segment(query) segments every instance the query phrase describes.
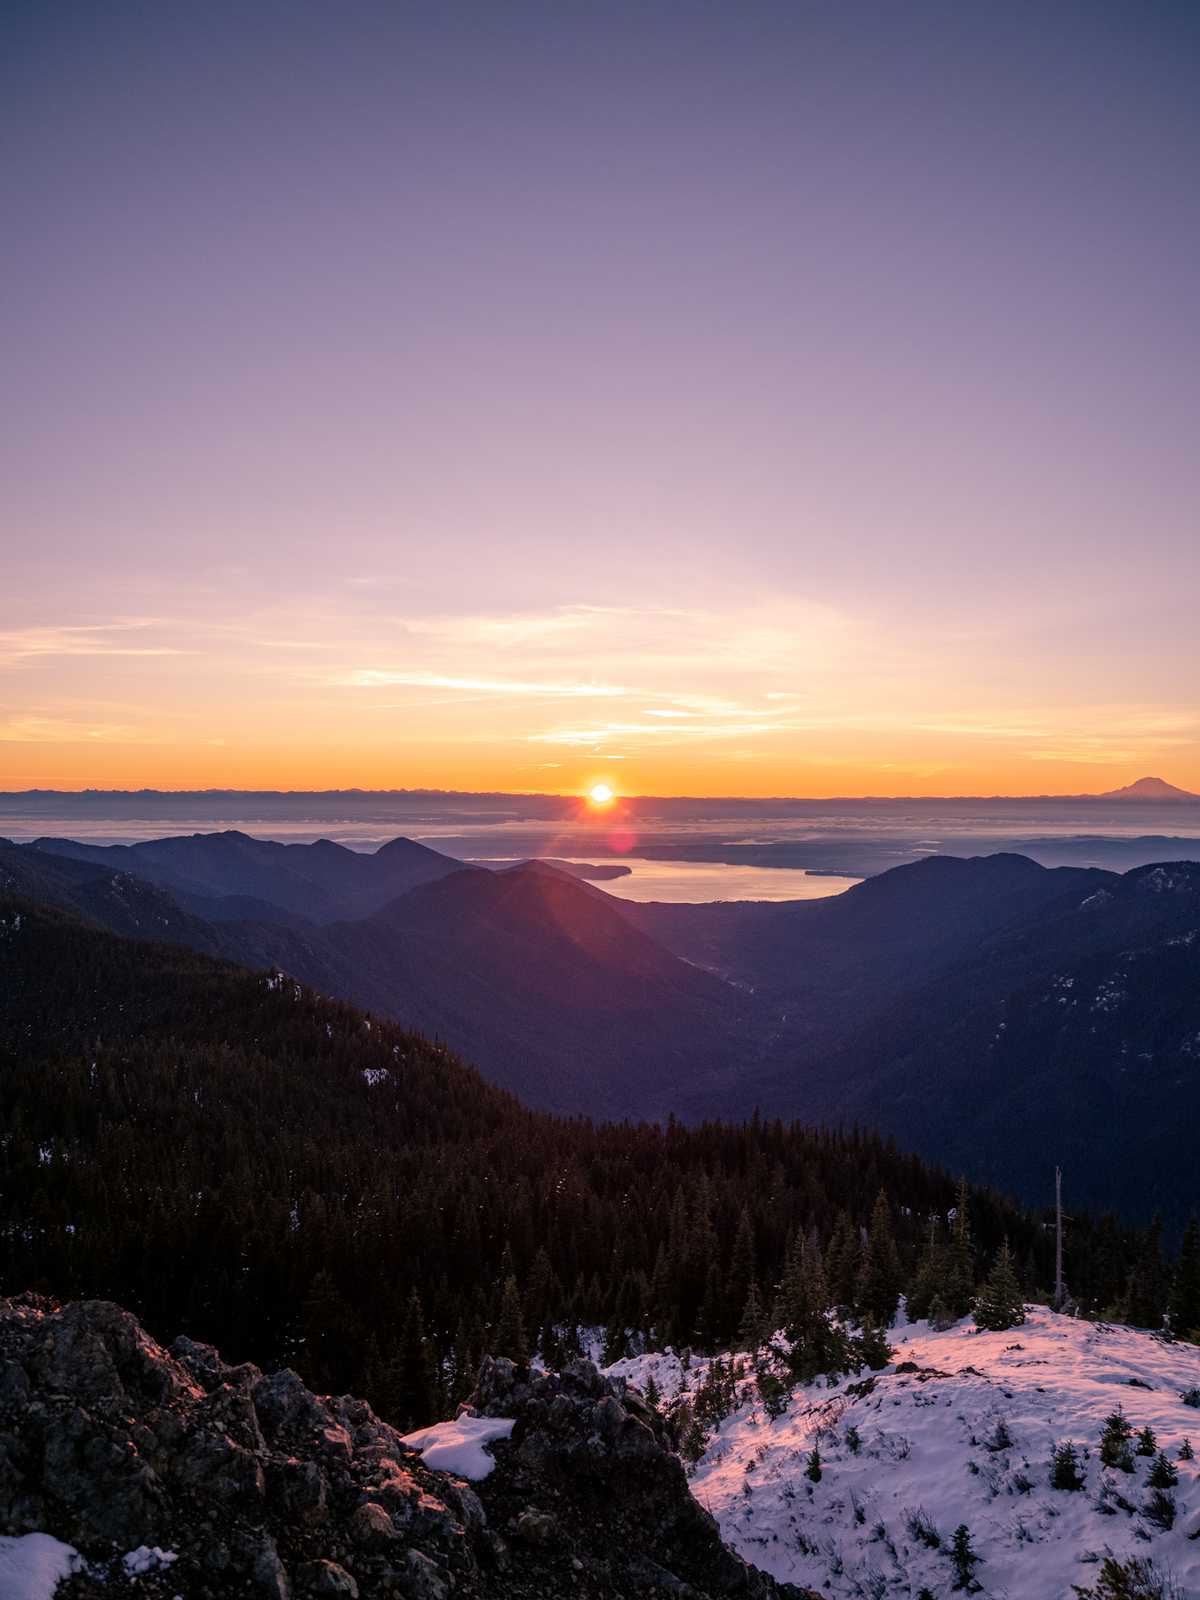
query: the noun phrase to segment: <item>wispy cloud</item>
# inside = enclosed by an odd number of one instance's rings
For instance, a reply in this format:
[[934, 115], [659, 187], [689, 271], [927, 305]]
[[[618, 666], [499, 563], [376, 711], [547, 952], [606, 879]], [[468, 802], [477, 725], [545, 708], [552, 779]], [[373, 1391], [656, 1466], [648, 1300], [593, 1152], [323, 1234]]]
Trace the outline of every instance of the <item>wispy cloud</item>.
[[345, 686], [366, 688], [402, 686], [419, 688], [459, 690], [505, 696], [559, 698], [609, 698], [626, 696], [629, 691], [621, 686], [582, 682], [540, 682], [521, 680], [449, 676], [428, 672], [402, 671], [387, 669], [359, 669], [335, 681]]
[[0, 632], [0, 664], [13, 664], [40, 658], [104, 656], [168, 656], [186, 653], [171, 645], [129, 643], [129, 636], [162, 625], [151, 619], [85, 625], [30, 627]]
[[0, 720], [0, 742], [50, 744], [105, 743], [151, 743], [158, 742], [143, 730], [129, 724], [92, 722], [62, 718], [28, 716]]

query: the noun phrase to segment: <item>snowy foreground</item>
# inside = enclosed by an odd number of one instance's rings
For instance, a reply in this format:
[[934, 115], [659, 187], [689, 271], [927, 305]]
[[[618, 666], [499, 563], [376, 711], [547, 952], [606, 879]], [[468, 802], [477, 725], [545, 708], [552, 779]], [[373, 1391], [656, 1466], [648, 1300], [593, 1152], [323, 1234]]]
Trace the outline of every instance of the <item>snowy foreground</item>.
[[[918, 1322], [891, 1331], [896, 1363], [878, 1374], [802, 1386], [783, 1415], [769, 1421], [748, 1382], [745, 1402], [720, 1425], [691, 1478], [693, 1492], [718, 1520], [723, 1536], [740, 1554], [773, 1575], [837, 1597], [950, 1594], [955, 1579], [948, 1552], [954, 1528], [965, 1523], [981, 1560], [974, 1573], [983, 1595], [1011, 1600], [1074, 1600], [1074, 1585], [1094, 1585], [1102, 1556], [1151, 1559], [1183, 1600], [1200, 1598], [1200, 1412], [1180, 1397], [1200, 1384], [1200, 1349], [1128, 1328], [1078, 1321], [1036, 1308], [1023, 1326], [1001, 1333], [978, 1333], [969, 1319], [939, 1333]], [[1152, 1459], [1137, 1454], [1133, 1473], [1101, 1468], [1098, 1444], [1105, 1418], [1120, 1405], [1136, 1431], [1148, 1424], [1178, 1473], [1175, 1526], [1166, 1532], [1143, 1514]], [[687, 1373], [669, 1352], [626, 1359], [607, 1369], [643, 1387], [652, 1375], [664, 1401], [699, 1386], [709, 1362], [699, 1357]], [[1049, 1481], [1052, 1450], [1067, 1439], [1077, 1445], [1085, 1488], [1078, 1492], [1053, 1489]], [[813, 1445], [820, 1449], [820, 1481], [805, 1476]], [[1198, 1459], [1176, 1460], [1189, 1435]]]

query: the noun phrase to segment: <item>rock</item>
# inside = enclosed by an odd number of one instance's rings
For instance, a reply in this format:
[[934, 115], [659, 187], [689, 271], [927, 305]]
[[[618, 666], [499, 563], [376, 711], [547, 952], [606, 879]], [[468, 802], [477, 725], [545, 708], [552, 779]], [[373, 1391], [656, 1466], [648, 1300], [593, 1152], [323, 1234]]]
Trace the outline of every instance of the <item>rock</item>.
[[358, 1600], [359, 1587], [352, 1575], [336, 1562], [321, 1559], [305, 1563], [299, 1570], [298, 1581], [302, 1593], [322, 1596], [341, 1597], [345, 1600]]
[[[65, 1306], [31, 1295], [0, 1301], [0, 1535], [45, 1531], [80, 1550], [89, 1566], [71, 1581], [71, 1600], [146, 1600], [178, 1594], [190, 1600], [290, 1600], [307, 1596], [407, 1596], [409, 1600], [614, 1600], [655, 1590], [699, 1600], [772, 1600], [797, 1592], [774, 1584], [722, 1546], [714, 1523], [692, 1499], [667, 1426], [626, 1383], [604, 1378], [589, 1361], [572, 1362], [560, 1376], [485, 1359], [472, 1410], [515, 1419], [512, 1438], [496, 1442], [494, 1470], [476, 1486], [430, 1468], [363, 1399], [313, 1395], [295, 1372], [228, 1365], [211, 1346], [181, 1337], [167, 1353], [122, 1309], [104, 1301]], [[121, 1555], [144, 1546], [171, 1553], [170, 1578], [127, 1572]]]
[[287, 1572], [274, 1541], [269, 1535], [250, 1536], [243, 1546], [243, 1551], [248, 1560], [251, 1577], [257, 1593], [269, 1600], [291, 1600], [292, 1588]]
[[446, 1600], [453, 1588], [453, 1581], [449, 1574], [444, 1572], [428, 1557], [418, 1550], [412, 1549], [407, 1554], [403, 1576], [404, 1592], [414, 1600]]
[[357, 1507], [350, 1520], [350, 1536], [357, 1544], [370, 1548], [379, 1548], [395, 1543], [400, 1535], [390, 1515], [379, 1503], [367, 1501]]
[[281, 1512], [291, 1518], [310, 1524], [321, 1524], [328, 1516], [328, 1482], [317, 1462], [290, 1457], [282, 1461], [268, 1460], [267, 1475], [267, 1491], [269, 1500], [280, 1508]]
[[545, 1547], [554, 1544], [558, 1538], [558, 1529], [553, 1516], [531, 1509], [520, 1514], [513, 1525], [513, 1532], [515, 1536], [527, 1542]]

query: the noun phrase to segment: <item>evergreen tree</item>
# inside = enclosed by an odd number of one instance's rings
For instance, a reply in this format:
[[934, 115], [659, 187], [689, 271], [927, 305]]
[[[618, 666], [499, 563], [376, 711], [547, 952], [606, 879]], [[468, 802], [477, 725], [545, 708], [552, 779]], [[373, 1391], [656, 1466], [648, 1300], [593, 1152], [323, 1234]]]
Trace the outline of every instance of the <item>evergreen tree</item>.
[[807, 1459], [807, 1464], [805, 1470], [805, 1476], [815, 1483], [820, 1481], [822, 1477], [822, 1465], [818, 1447], [815, 1443]]
[[853, 1342], [852, 1353], [856, 1359], [873, 1371], [880, 1371], [892, 1361], [894, 1352], [888, 1343], [885, 1330], [877, 1326], [869, 1316], [864, 1323], [860, 1335]]
[[1182, 1461], [1189, 1461], [1194, 1459], [1194, 1451], [1190, 1442], [1190, 1438], [1185, 1436], [1178, 1451], [1178, 1459]]
[[828, 1304], [821, 1256], [814, 1244], [798, 1235], [794, 1240], [779, 1291], [774, 1319], [789, 1344], [787, 1362], [793, 1376], [805, 1381], [821, 1372], [842, 1370], [847, 1358], [847, 1341], [833, 1325]]
[[979, 1328], [990, 1331], [1001, 1331], [1023, 1324], [1025, 1320], [1023, 1299], [1008, 1245], [1006, 1240], [998, 1254], [982, 1291], [975, 1304], [975, 1319]]
[[1157, 1440], [1152, 1428], [1148, 1423], [1139, 1431], [1135, 1454], [1142, 1456], [1154, 1456], [1157, 1449]]
[[969, 1208], [969, 1192], [965, 1177], [960, 1180], [954, 1212], [946, 1280], [940, 1294], [946, 1310], [955, 1321], [971, 1312], [974, 1295], [974, 1259]]
[[929, 1308], [929, 1320], [931, 1328], [936, 1331], [943, 1331], [953, 1325], [956, 1319], [951, 1311], [942, 1295], [937, 1294]]
[[528, 1362], [529, 1354], [525, 1331], [521, 1301], [515, 1277], [509, 1273], [503, 1284], [494, 1338], [496, 1353], [508, 1357], [522, 1365]]
[[1134, 1466], [1131, 1446], [1132, 1429], [1122, 1409], [1118, 1407], [1106, 1420], [1100, 1442], [1100, 1458], [1102, 1465], [1132, 1473]]
[[344, 1303], [329, 1272], [322, 1267], [312, 1278], [302, 1306], [303, 1375], [310, 1386], [319, 1393], [334, 1392], [342, 1387], [339, 1381], [343, 1367], [346, 1318]]
[[1175, 1272], [1170, 1301], [1170, 1326], [1175, 1336], [1200, 1344], [1200, 1223], [1193, 1214], [1185, 1231]]
[[786, 1413], [791, 1397], [791, 1390], [783, 1379], [774, 1371], [769, 1359], [762, 1352], [755, 1364], [755, 1376], [759, 1396], [768, 1419], [774, 1420]]
[[1074, 1444], [1070, 1442], [1064, 1442], [1055, 1448], [1053, 1456], [1050, 1479], [1051, 1485], [1054, 1489], [1064, 1491], [1079, 1491], [1085, 1487], [1085, 1480], [1080, 1471], [1078, 1457]]
[[752, 1278], [749, 1286], [738, 1329], [735, 1348], [741, 1351], [754, 1352], [764, 1343], [769, 1331], [766, 1327], [766, 1318], [757, 1284]]
[[825, 1272], [830, 1302], [844, 1316], [850, 1314], [855, 1304], [859, 1265], [860, 1244], [857, 1231], [846, 1211], [841, 1211], [825, 1254]]
[[950, 1269], [949, 1251], [941, 1219], [935, 1215], [930, 1220], [929, 1234], [914, 1276], [908, 1290], [906, 1310], [910, 1320], [932, 1319], [935, 1302], [944, 1309]]
[[1178, 1471], [1161, 1451], [1156, 1457], [1147, 1479], [1147, 1486], [1155, 1489], [1168, 1490], [1178, 1485]]
[[738, 1327], [749, 1295], [757, 1275], [756, 1255], [753, 1229], [748, 1208], [743, 1206], [739, 1214], [737, 1231], [735, 1235], [725, 1287], [725, 1310], [721, 1332], [727, 1333]]
[[954, 1568], [955, 1578], [953, 1589], [976, 1593], [982, 1586], [974, 1579], [974, 1568], [983, 1560], [972, 1548], [969, 1530], [966, 1524], [960, 1524], [953, 1533], [950, 1551], [951, 1560]]
[[426, 1426], [434, 1420], [436, 1409], [435, 1377], [431, 1352], [426, 1336], [422, 1303], [417, 1290], [413, 1287], [408, 1297], [396, 1362], [388, 1366], [393, 1411], [389, 1419], [406, 1432]]
[[529, 1336], [535, 1347], [552, 1366], [546, 1347], [549, 1326], [553, 1319], [554, 1306], [561, 1301], [561, 1294], [555, 1282], [552, 1264], [544, 1245], [540, 1245], [534, 1256], [525, 1293], [524, 1324]]
[[1161, 1328], [1167, 1304], [1166, 1274], [1161, 1251], [1162, 1220], [1156, 1216], [1153, 1220], [1142, 1249], [1129, 1275], [1123, 1309], [1123, 1320], [1137, 1327], [1156, 1329]]
[[894, 1319], [902, 1285], [902, 1277], [899, 1256], [892, 1230], [891, 1216], [885, 1193], [881, 1189], [874, 1205], [856, 1291], [856, 1307], [862, 1316], [871, 1318], [884, 1328], [889, 1327]]
[[1176, 1505], [1173, 1497], [1161, 1489], [1155, 1489], [1142, 1509], [1145, 1519], [1159, 1527], [1163, 1531], [1168, 1531], [1173, 1527], [1176, 1516]]

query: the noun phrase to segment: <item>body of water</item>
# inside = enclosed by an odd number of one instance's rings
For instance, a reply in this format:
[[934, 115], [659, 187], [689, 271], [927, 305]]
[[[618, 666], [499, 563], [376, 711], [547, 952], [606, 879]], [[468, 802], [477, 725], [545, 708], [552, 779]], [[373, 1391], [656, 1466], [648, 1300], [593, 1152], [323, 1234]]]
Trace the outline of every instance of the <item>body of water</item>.
[[702, 903], [718, 901], [788, 901], [824, 898], [841, 893], [861, 880], [854, 877], [811, 873], [796, 869], [712, 863], [605, 857], [604, 865], [622, 865], [631, 869], [627, 875], [594, 882], [594, 886], [617, 897], [643, 902]]

